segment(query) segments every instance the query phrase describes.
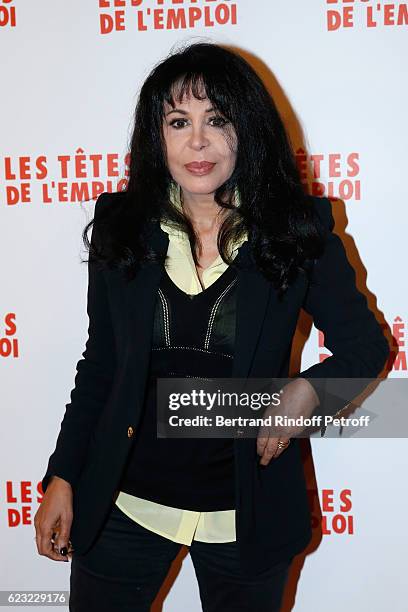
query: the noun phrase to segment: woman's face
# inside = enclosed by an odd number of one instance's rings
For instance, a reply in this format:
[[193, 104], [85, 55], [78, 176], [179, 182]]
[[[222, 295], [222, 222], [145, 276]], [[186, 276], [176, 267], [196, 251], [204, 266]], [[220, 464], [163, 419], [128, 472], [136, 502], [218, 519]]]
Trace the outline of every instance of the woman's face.
[[174, 180], [181, 186], [184, 198], [198, 195], [211, 194], [230, 177], [234, 169], [236, 161], [237, 138], [235, 130], [230, 122], [215, 110], [211, 110], [212, 106], [208, 99], [198, 100], [191, 95], [176, 103], [175, 108], [165, 102], [164, 107], [163, 133], [167, 150], [167, 162], [169, 170]]

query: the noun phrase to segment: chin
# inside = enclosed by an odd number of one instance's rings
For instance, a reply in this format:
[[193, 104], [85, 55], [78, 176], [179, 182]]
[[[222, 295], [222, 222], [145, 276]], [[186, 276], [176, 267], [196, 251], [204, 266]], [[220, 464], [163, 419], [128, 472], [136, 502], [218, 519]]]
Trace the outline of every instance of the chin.
[[202, 176], [204, 177], [196, 177], [192, 180], [187, 181], [181, 184], [182, 189], [193, 194], [206, 194], [215, 192], [218, 187], [223, 184], [224, 180], [216, 181], [212, 180], [208, 180], [208, 177]]

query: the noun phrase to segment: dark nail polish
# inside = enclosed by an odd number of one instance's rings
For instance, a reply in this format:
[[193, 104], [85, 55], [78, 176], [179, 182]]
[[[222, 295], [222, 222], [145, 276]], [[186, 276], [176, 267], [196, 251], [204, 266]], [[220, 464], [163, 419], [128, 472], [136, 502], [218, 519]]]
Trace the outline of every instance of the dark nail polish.
[[60, 554], [64, 556], [67, 555], [68, 550], [66, 546], [65, 546], [60, 549]]

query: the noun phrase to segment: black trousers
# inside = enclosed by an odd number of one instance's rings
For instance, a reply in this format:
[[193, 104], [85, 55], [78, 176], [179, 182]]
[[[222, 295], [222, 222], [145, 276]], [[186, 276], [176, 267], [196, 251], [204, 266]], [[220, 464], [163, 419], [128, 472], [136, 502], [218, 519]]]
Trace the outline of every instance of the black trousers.
[[[170, 568], [182, 545], [148, 530], [131, 519], [114, 504], [100, 534], [91, 549], [84, 556], [73, 553], [71, 565], [69, 611], [74, 612], [148, 612]], [[291, 560], [282, 561], [254, 579], [247, 578], [240, 573], [236, 542], [226, 543], [207, 543], [193, 540], [189, 550], [197, 579], [203, 612], [254, 612], [279, 612], [281, 602]]]

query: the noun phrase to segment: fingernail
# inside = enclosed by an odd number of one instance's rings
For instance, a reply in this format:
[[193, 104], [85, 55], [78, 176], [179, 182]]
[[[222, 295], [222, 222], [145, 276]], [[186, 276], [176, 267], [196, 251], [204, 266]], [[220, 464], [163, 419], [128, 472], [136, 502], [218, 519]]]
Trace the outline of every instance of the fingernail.
[[60, 552], [61, 555], [66, 556], [68, 551], [67, 547], [65, 546], [63, 547], [61, 547]]

